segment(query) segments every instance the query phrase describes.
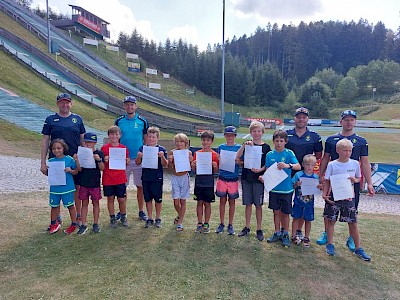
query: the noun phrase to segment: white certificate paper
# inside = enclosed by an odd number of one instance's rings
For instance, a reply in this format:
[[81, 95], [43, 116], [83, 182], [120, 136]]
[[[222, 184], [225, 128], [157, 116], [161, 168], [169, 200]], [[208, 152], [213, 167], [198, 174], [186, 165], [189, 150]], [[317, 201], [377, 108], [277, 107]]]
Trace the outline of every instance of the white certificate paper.
[[84, 168], [91, 169], [95, 169], [96, 167], [92, 149], [90, 148], [82, 147], [80, 146], [79, 145], [77, 154], [80, 166]]
[[175, 172], [179, 173], [180, 172], [190, 171], [191, 169], [189, 158], [189, 150], [187, 149], [184, 149], [180, 150], [174, 150], [173, 153], [174, 158]]
[[114, 148], [110, 147], [109, 150], [109, 169], [118, 170], [126, 170], [126, 148]]
[[261, 167], [262, 147], [258, 146], [255, 146], [245, 145], [244, 162], [244, 168], [249, 169], [255, 168], [256, 169], [260, 169]]
[[313, 195], [321, 195], [321, 190], [318, 188], [317, 187], [319, 183], [319, 180], [314, 178], [312, 178], [300, 177], [299, 179], [302, 183], [300, 187], [301, 187], [301, 190], [302, 196]]
[[334, 175], [330, 176], [330, 181], [332, 189], [333, 195], [335, 201], [341, 200], [350, 199], [354, 197], [354, 189], [352, 184], [349, 178], [351, 176], [348, 174], [337, 174], [339, 175]]
[[196, 155], [196, 174], [199, 175], [212, 175], [212, 152], [197, 152]]
[[154, 169], [158, 169], [158, 159], [159, 147], [151, 146], [143, 146], [143, 151], [142, 164], [142, 168]]
[[229, 172], [234, 173], [235, 171], [236, 162], [235, 161], [237, 152], [233, 151], [221, 150], [220, 155], [219, 169], [224, 170]]
[[51, 161], [53, 162], [48, 162], [48, 182], [50, 186], [57, 186], [66, 185], [65, 161]]
[[268, 168], [263, 175], [264, 185], [265, 191], [269, 192], [285, 179], [288, 177], [287, 173], [283, 170], [278, 170], [276, 161], [275, 163]]

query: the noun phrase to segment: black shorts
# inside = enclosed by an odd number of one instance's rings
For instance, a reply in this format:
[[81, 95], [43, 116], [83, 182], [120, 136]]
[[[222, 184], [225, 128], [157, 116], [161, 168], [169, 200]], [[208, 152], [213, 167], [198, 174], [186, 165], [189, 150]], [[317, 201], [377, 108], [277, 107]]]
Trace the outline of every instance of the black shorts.
[[194, 200], [199, 201], [203, 201], [209, 203], [215, 202], [215, 198], [214, 187], [196, 187], [195, 185], [194, 190]]
[[125, 198], [126, 196], [126, 186], [124, 182], [123, 184], [113, 185], [107, 185], [103, 186], [103, 192], [105, 197], [115, 196], [118, 198]]
[[292, 208], [292, 198], [293, 192], [286, 194], [281, 193], [269, 192], [269, 203], [268, 208], [269, 208], [273, 210], [280, 210], [285, 214], [291, 214]]
[[81, 173], [80, 172], [75, 175], [73, 175], [74, 184], [80, 186], [81, 177]]
[[152, 182], [146, 181], [142, 181], [142, 183], [144, 198], [145, 202], [149, 202], [153, 200], [153, 198], [156, 203], [162, 203], [162, 194], [163, 182], [161, 181], [156, 181]]

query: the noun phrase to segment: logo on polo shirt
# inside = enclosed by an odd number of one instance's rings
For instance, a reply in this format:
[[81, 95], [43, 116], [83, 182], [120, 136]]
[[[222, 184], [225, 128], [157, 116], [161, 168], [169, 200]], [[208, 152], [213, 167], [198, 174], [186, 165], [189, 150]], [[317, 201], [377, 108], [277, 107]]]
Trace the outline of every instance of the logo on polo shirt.
[[73, 117], [75, 118], [72, 118], [72, 122], [75, 123], [77, 123], [77, 118]]
[[283, 156], [281, 159], [282, 162], [285, 162], [285, 158]]
[[310, 136], [306, 136], [305, 140], [307, 141], [307, 142], [311, 140]]
[[353, 140], [352, 138], [352, 142], [354, 145], [357, 141], [358, 140], [354, 138]]

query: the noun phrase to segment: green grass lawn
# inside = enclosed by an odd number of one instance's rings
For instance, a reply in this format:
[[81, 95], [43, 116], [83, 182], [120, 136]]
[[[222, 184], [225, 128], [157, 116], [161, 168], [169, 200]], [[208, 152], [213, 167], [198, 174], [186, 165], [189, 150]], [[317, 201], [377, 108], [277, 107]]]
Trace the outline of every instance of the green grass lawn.
[[[161, 229], [143, 227], [143, 223], [136, 219], [136, 206], [130, 195], [128, 205], [129, 228], [109, 229], [105, 201], [101, 200], [102, 208], [100, 225], [103, 231], [96, 235], [89, 232], [84, 236], [57, 234], [50, 236], [44, 231], [49, 221], [48, 194], [44, 192], [5, 194], [0, 195], [0, 207], [3, 216], [0, 220], [2, 242], [0, 246], [0, 293], [2, 299], [62, 299], [69, 298], [94, 299], [274, 299], [400, 299], [400, 262], [394, 254], [393, 242], [396, 238], [395, 228], [400, 227], [400, 220], [397, 216], [361, 214], [359, 226], [364, 247], [372, 257], [372, 263], [364, 262], [350, 253], [344, 245], [348, 233], [346, 224], [337, 224], [336, 229], [336, 238], [337, 257], [326, 256], [324, 248], [314, 243], [322, 228], [321, 210], [317, 211], [311, 234], [313, 244], [308, 250], [300, 246], [293, 246], [286, 250], [279, 244], [270, 244], [255, 240], [253, 231], [250, 237], [239, 238], [235, 236], [208, 234], [195, 234], [195, 202], [189, 199], [184, 231], [178, 234], [174, 229], [173, 221], [175, 214], [170, 195], [165, 194], [162, 217], [164, 223]], [[235, 222], [237, 232], [244, 225], [244, 210], [238, 201]], [[265, 207], [263, 228], [269, 235], [272, 230], [272, 213]], [[212, 207], [212, 231], [218, 224], [218, 201]], [[64, 230], [69, 222], [66, 209], [61, 209], [65, 221]], [[89, 226], [93, 218], [89, 213]], [[255, 228], [253, 215], [252, 230]]]

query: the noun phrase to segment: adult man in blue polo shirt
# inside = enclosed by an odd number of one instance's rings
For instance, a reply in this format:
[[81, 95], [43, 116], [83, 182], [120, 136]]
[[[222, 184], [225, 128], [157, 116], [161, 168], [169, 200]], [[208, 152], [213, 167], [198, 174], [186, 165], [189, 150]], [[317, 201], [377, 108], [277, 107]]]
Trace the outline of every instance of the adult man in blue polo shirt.
[[133, 96], [125, 96], [123, 104], [126, 114], [116, 119], [115, 123], [121, 130], [121, 135], [120, 142], [128, 148], [129, 152], [130, 163], [126, 169], [127, 185], [129, 184], [130, 176], [133, 175], [133, 181], [137, 188], [137, 197], [139, 212], [139, 218], [144, 221], [146, 221], [147, 217], [143, 209], [144, 207], [144, 200], [142, 182], [141, 178], [142, 174], [142, 167], [135, 164], [135, 160], [140, 147], [143, 145], [147, 136], [148, 123], [146, 119], [137, 113], [138, 106], [137, 103], [137, 99]]
[[[54, 157], [53, 153], [48, 149], [51, 141], [58, 138], [64, 139], [69, 148], [68, 155], [72, 156], [77, 153], [79, 146], [84, 146], [83, 139], [85, 129], [82, 118], [79, 115], [71, 113], [72, 104], [72, 100], [70, 95], [66, 93], [59, 93], [56, 99], [57, 101], [58, 112], [47, 117], [42, 130], [41, 157], [41, 165], [40, 169], [43, 174], [47, 175], [47, 169], [46, 160], [48, 152], [50, 158]], [[76, 191], [74, 194], [74, 199], [77, 211], [78, 217], [80, 216], [81, 204], [78, 197], [79, 191], [79, 174], [74, 176], [74, 180]], [[59, 216], [59, 221], [61, 220]]]
[[[357, 116], [355, 111], [351, 110], [342, 111], [340, 123], [342, 126], [342, 131], [327, 138], [325, 145], [325, 152], [320, 164], [320, 180], [323, 180], [323, 176], [326, 170], [328, 163], [338, 158], [338, 154], [336, 151], [336, 145], [339, 140], [346, 138], [352, 142], [353, 146], [352, 153], [350, 158], [359, 161], [361, 164], [361, 169], [367, 183], [368, 196], [373, 196], [375, 193], [372, 183], [371, 174], [371, 167], [368, 158], [368, 143], [364, 138], [354, 133], [354, 128]], [[355, 208], [357, 211], [360, 195], [360, 183], [354, 183], [355, 203]], [[346, 244], [351, 251], [355, 251], [355, 246], [351, 234], [347, 240]], [[323, 245], [327, 243], [326, 234], [326, 230], [322, 234], [320, 238], [316, 241], [318, 245]], [[327, 228], [327, 221], [324, 217], [325, 229]]]
[[[288, 142], [285, 147], [293, 151], [303, 170], [303, 166], [302, 164], [304, 156], [308, 154], [314, 154], [317, 160], [322, 157], [322, 152], [323, 148], [322, 144], [322, 140], [319, 134], [313, 131], [309, 130], [307, 126], [309, 119], [309, 110], [304, 107], [300, 107], [295, 110], [294, 118], [295, 126], [293, 129], [286, 130], [288, 137]], [[301, 220], [295, 234], [302, 238], [302, 234], [301, 229], [304, 223], [304, 220]], [[292, 178], [296, 172], [297, 171], [292, 171]]]

